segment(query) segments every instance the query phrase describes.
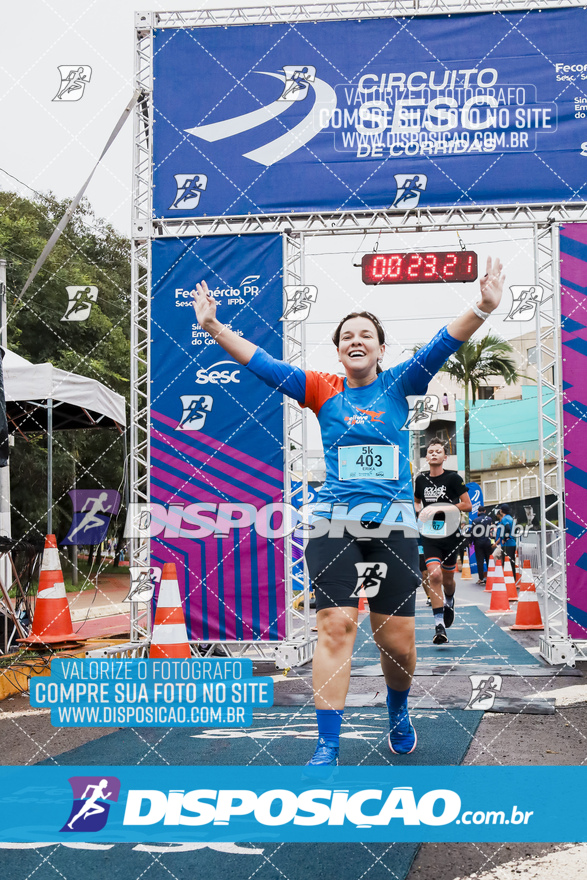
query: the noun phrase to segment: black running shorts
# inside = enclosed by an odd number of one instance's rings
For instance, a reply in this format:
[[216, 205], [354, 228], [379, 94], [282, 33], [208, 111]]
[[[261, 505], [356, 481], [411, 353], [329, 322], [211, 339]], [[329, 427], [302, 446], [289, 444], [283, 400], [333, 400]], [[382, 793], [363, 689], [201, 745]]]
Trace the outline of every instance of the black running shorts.
[[421, 539], [426, 562], [440, 562], [442, 569], [449, 571], [453, 571], [456, 569], [458, 553], [467, 548], [467, 538], [459, 534], [449, 536], [445, 538], [431, 539], [423, 537]]
[[309, 539], [305, 553], [309, 573], [316, 597], [316, 610], [333, 607], [358, 607], [361, 586], [367, 597], [370, 611], [381, 614], [411, 617], [415, 615], [416, 594], [421, 583], [418, 561], [418, 538], [405, 538], [402, 532], [391, 532], [387, 538], [375, 537], [358, 539], [345, 532], [343, 538], [331, 538], [327, 535]]

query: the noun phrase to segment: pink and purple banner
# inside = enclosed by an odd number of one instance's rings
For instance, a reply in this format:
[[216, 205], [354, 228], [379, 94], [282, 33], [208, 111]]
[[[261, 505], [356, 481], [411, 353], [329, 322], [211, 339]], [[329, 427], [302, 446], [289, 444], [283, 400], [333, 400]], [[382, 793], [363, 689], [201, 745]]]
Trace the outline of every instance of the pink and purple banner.
[[560, 241], [563, 411], [565, 460], [567, 583], [568, 634], [570, 638], [587, 639], [587, 429], [587, 384], [584, 379], [587, 374], [587, 224], [575, 223], [561, 227]]

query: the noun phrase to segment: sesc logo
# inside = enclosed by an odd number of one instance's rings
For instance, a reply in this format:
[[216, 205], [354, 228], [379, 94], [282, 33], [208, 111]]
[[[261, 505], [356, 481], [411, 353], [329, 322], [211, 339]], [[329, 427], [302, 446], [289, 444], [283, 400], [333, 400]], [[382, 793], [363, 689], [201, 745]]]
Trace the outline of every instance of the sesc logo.
[[[265, 167], [269, 167], [283, 160], [304, 146], [329, 125], [330, 120], [337, 106], [336, 91], [325, 81], [316, 76], [316, 67], [300, 65], [287, 65], [282, 68], [282, 72], [254, 70], [253, 74], [276, 79], [281, 88], [281, 94], [276, 94], [276, 100], [239, 115], [186, 129], [186, 133], [210, 143], [241, 136], [246, 132], [253, 131], [286, 113], [280, 121], [283, 130], [275, 139], [242, 153], [244, 157]], [[292, 104], [305, 100], [313, 91], [314, 101], [307, 101], [307, 112], [301, 122], [298, 116], [286, 114]], [[249, 94], [254, 96], [255, 84], [246, 85]], [[291, 120], [289, 125], [285, 120]]]
[[240, 380], [238, 377], [240, 374], [240, 368], [232, 361], [227, 360], [218, 362], [206, 368], [200, 368], [197, 372], [195, 380], [197, 384], [213, 384], [215, 385], [220, 384], [225, 385], [231, 383], [240, 384]]

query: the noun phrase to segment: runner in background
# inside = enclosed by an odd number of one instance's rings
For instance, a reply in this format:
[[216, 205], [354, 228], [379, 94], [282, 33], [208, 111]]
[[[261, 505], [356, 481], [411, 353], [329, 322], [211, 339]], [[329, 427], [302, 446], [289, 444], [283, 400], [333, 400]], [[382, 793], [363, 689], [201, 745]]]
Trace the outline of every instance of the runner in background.
[[421, 537], [418, 544], [419, 562], [419, 568], [422, 580], [422, 586], [426, 595], [426, 605], [431, 607], [431, 601], [429, 583], [429, 574], [426, 566], [426, 562]]
[[[513, 533], [514, 526], [514, 522], [510, 512], [510, 507], [506, 504], [502, 504], [497, 512], [498, 522], [496, 533], [496, 545], [500, 547], [504, 554], [508, 556], [511, 562], [514, 579], [515, 581], [516, 575], [515, 557], [516, 549], [516, 539]], [[504, 560], [502, 558], [502, 565]]]
[[312, 409], [320, 421], [327, 477], [318, 495], [323, 514], [313, 524], [306, 550], [306, 560], [316, 595], [318, 640], [313, 662], [313, 684], [318, 726], [318, 743], [310, 765], [337, 764], [341, 723], [350, 679], [351, 657], [358, 624], [359, 587], [362, 579], [369, 577], [370, 621], [386, 682], [390, 727], [388, 743], [393, 754], [408, 754], [414, 750], [418, 738], [409, 717], [407, 701], [416, 661], [414, 613], [416, 593], [419, 586], [417, 524], [414, 512], [409, 453], [409, 432], [401, 430], [409, 413], [407, 395], [422, 394], [440, 367], [500, 304], [504, 280], [501, 262], [488, 259], [486, 275], [481, 279], [481, 301], [465, 311], [408, 360], [384, 372], [380, 366], [385, 350], [384, 330], [377, 318], [368, 312], [352, 313], [341, 320], [332, 337], [346, 377], [305, 370], [275, 359], [216, 319], [216, 302], [205, 282], [196, 284], [194, 306], [198, 323], [239, 363], [249, 368], [260, 380]]
[[470, 529], [470, 537], [474, 546], [475, 554], [475, 559], [477, 564], [478, 578], [477, 584], [481, 586], [485, 584], [492, 544], [491, 540], [492, 518], [488, 515], [484, 506], [479, 506], [477, 515], [472, 521]]
[[[426, 564], [429, 574], [429, 592], [431, 599], [435, 628], [433, 643], [439, 645], [448, 642], [446, 631], [454, 621], [455, 574], [458, 552], [466, 547], [467, 539], [458, 531], [440, 538], [421, 537]], [[446, 446], [440, 438], [432, 438], [428, 444], [426, 459], [429, 465], [429, 472], [422, 472], [416, 478], [414, 490], [415, 506], [418, 513], [424, 508], [433, 504], [452, 504], [461, 512], [468, 512], [473, 509], [465, 483], [457, 471], [444, 471], [444, 463], [447, 457]]]

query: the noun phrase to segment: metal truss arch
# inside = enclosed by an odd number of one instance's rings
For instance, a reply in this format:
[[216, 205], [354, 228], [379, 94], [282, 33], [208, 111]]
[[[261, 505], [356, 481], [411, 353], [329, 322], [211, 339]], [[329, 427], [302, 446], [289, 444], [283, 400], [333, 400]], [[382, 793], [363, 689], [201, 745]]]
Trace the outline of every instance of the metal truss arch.
[[500, 0], [439, 0], [363, 0], [359, 2], [341, 2], [308, 4], [255, 6], [240, 8], [200, 9], [192, 11], [137, 13], [145, 23], [149, 20], [155, 28], [180, 28], [240, 26], [283, 23], [301, 23], [322, 21], [361, 20], [394, 17], [406, 17], [471, 13], [486, 13], [568, 8], [586, 5], [582, 0]]
[[[133, 184], [133, 232], [131, 338], [131, 501], [149, 502], [150, 343], [151, 243], [154, 239], [269, 233], [282, 235], [284, 284], [304, 283], [304, 242], [309, 237], [387, 232], [418, 233], [492, 229], [533, 229], [535, 248], [536, 282], [548, 291], [536, 318], [540, 449], [540, 490], [543, 555], [539, 579], [545, 602], [545, 631], [540, 650], [551, 663], [570, 662], [577, 651], [587, 658], [587, 644], [569, 643], [566, 611], [566, 571], [564, 553], [564, 464], [561, 401], [560, 348], [560, 297], [558, 271], [558, 225], [587, 221], [587, 204], [579, 202], [512, 205], [478, 205], [435, 208], [420, 207], [406, 212], [398, 209], [180, 218], [152, 218], [152, 60], [154, 28], [210, 27], [464, 13], [479, 13], [568, 8], [587, 5], [575, 0], [508, 0], [499, 4], [491, 0], [373, 0], [369, 2], [330, 3], [176, 12], [136, 13], [135, 79], [144, 94], [135, 112]], [[313, 648], [307, 600], [297, 608], [294, 591], [308, 597], [308, 576], [300, 559], [286, 573], [286, 639], [282, 642], [221, 644], [226, 654], [275, 660], [278, 666], [296, 665], [310, 659]], [[305, 414], [289, 399], [284, 406], [284, 459], [285, 501], [291, 501], [295, 491], [308, 501]], [[304, 323], [284, 322], [284, 360], [305, 367]], [[150, 636], [149, 607], [139, 619], [136, 605], [131, 605], [132, 643]], [[147, 542], [132, 541], [131, 563], [144, 562], [149, 558]], [[292, 559], [293, 544], [302, 547], [297, 537], [286, 538], [286, 559]], [[547, 506], [545, 486], [556, 483], [555, 502]], [[302, 475], [302, 487], [296, 489], [293, 482]]]
[[354, 232], [430, 232], [451, 230], [495, 228], [512, 229], [534, 226], [548, 227], [556, 223], [587, 222], [587, 202], [551, 203], [529, 205], [482, 205], [439, 208], [423, 207], [404, 212], [393, 210], [359, 211], [322, 213], [255, 215], [158, 219], [151, 220], [150, 231], [153, 238], [208, 236], [233, 234], [240, 235], [266, 233], [348, 234]]

